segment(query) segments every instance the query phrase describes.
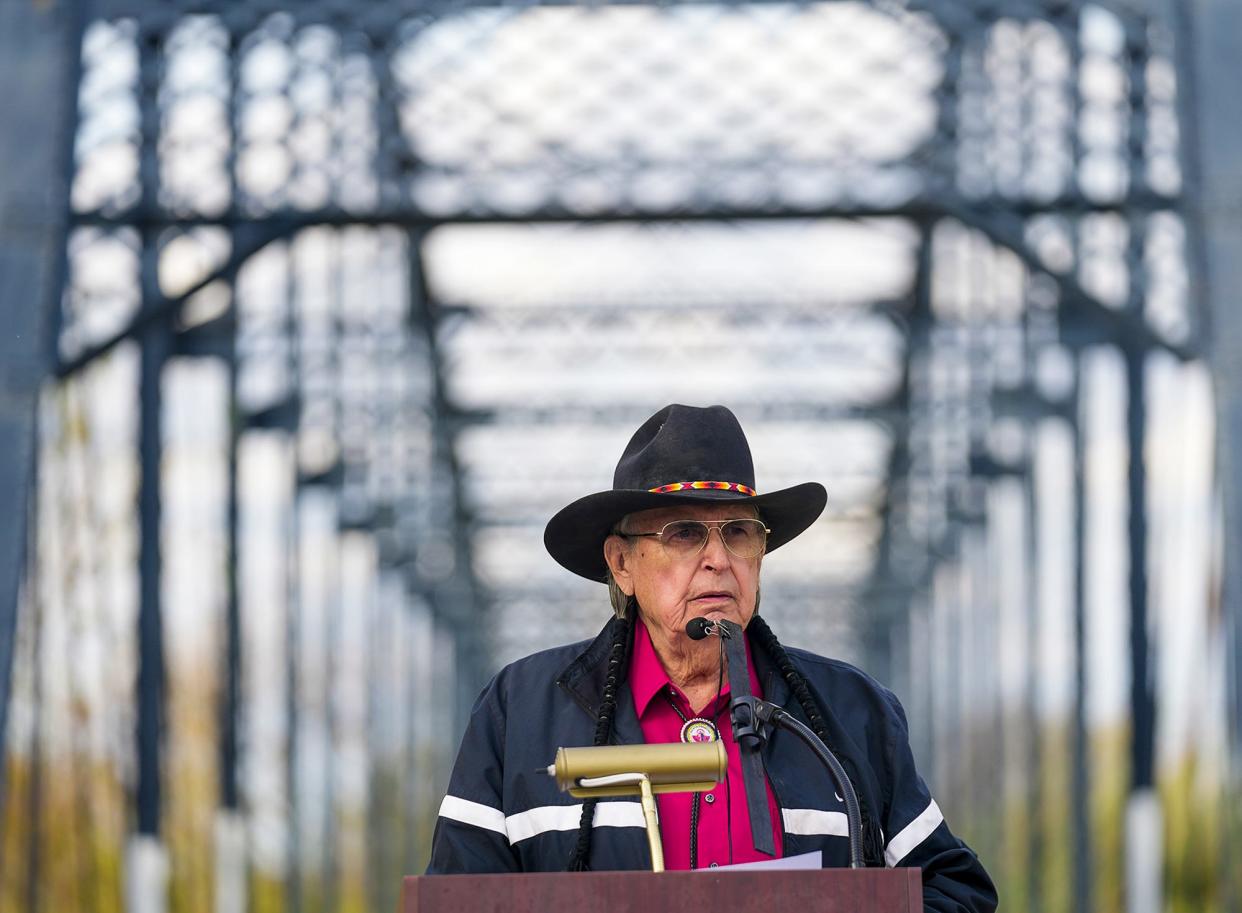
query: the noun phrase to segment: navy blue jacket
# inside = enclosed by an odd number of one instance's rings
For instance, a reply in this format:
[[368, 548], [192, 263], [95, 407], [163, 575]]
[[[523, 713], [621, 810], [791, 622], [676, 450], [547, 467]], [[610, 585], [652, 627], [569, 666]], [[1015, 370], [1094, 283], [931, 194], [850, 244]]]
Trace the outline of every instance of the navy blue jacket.
[[[553, 761], [556, 748], [591, 745], [603, 686], [614, 619], [595, 640], [539, 652], [505, 667], [488, 685], [474, 707], [437, 821], [428, 873], [557, 871], [565, 869], [576, 841], [582, 803], [560, 790], [544, 770]], [[830, 744], [853, 761], [854, 787], [880, 821], [886, 865], [922, 868], [926, 911], [994, 911], [997, 903], [995, 889], [975, 854], [951, 832], [913, 764], [904, 712], [895, 696], [854, 666], [799, 650], [787, 650], [825, 714]], [[821, 849], [825, 867], [848, 866], [845, 814], [829, 776], [811, 752], [790, 733], [772, 732], [763, 750], [766, 773], [783, 815], [783, 853], [790, 856]], [[590, 866], [594, 870], [643, 870], [651, 868], [642, 812], [636, 798], [600, 800], [595, 811]], [[751, 651], [765, 697], [806, 722], [797, 700], [761, 648]], [[618, 692], [613, 741], [621, 744], [644, 742], [628, 685]]]

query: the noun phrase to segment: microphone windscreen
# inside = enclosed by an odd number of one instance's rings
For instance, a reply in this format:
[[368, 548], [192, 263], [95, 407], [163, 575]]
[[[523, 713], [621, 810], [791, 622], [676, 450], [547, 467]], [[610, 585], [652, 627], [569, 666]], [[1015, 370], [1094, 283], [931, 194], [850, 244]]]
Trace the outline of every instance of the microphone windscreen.
[[708, 636], [708, 628], [710, 624], [709, 620], [704, 617], [696, 617], [686, 624], [686, 634], [693, 640], [701, 640]]

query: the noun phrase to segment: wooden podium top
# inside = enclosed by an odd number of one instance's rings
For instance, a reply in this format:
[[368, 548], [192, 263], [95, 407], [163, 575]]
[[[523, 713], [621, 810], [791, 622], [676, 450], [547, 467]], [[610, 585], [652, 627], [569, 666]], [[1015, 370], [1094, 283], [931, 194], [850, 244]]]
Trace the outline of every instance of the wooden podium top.
[[521, 874], [412, 876], [404, 879], [402, 913], [458, 913], [465, 910], [481, 913], [574, 913], [587, 910], [602, 913], [776, 913], [787, 906], [799, 913], [922, 913], [922, 877], [919, 868], [903, 869], [837, 869], [780, 871], [608, 872]]

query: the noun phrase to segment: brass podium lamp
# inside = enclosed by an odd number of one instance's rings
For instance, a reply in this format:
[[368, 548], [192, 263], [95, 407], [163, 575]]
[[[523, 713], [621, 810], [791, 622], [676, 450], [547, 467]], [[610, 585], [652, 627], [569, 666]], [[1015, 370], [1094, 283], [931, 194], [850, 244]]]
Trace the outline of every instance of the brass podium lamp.
[[597, 798], [639, 795], [641, 802], [652, 859], [652, 872], [664, 871], [663, 850], [659, 832], [654, 795], [659, 793], [708, 791], [724, 779], [727, 767], [727, 756], [723, 741], [700, 743], [670, 743], [568, 748], [558, 748], [555, 763], [547, 768], [548, 774], [555, 777], [559, 788], [578, 798]]

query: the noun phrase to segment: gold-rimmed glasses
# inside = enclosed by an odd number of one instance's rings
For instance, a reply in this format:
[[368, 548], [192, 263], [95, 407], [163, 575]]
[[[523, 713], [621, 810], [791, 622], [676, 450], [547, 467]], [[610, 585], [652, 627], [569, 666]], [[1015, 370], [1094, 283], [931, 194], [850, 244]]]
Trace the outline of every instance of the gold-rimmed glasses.
[[625, 538], [647, 537], [656, 539], [671, 553], [679, 557], [689, 557], [703, 550], [713, 529], [719, 530], [722, 542], [727, 550], [735, 556], [746, 559], [756, 558], [765, 551], [767, 535], [771, 532], [761, 520], [748, 518], [718, 521], [680, 520], [668, 522], [659, 531], [636, 533], [614, 531], [615, 535]]

